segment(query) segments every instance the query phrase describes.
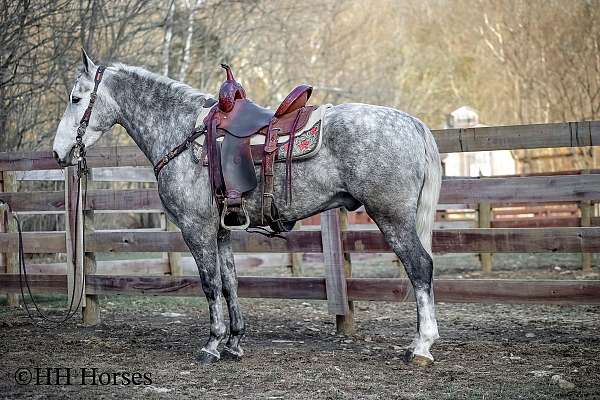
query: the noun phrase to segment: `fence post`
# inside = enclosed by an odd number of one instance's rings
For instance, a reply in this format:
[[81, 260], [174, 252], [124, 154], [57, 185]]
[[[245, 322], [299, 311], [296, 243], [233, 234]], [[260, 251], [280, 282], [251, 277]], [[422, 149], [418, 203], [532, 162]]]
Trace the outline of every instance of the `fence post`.
[[[177, 252], [168, 252], [167, 257], [171, 276], [184, 276], [183, 268], [181, 260], [181, 253]], [[166, 224], [166, 230], [170, 232], [175, 232], [179, 230], [176, 225], [168, 219], [165, 214]]]
[[[478, 224], [479, 228], [491, 228], [491, 206], [489, 202], [480, 202], [478, 205]], [[492, 270], [492, 253], [480, 253], [479, 255], [483, 273], [490, 273]]]
[[[86, 300], [84, 282], [84, 274], [83, 261], [84, 257], [83, 244], [83, 205], [79, 207], [78, 213], [76, 207], [78, 199], [77, 174], [74, 167], [68, 167], [65, 172], [65, 219], [67, 282], [68, 287], [67, 298], [71, 299], [74, 294], [73, 303], [76, 307], [79, 300], [79, 295], [82, 294], [80, 307], [86, 307]], [[82, 202], [82, 194], [79, 190], [79, 202]], [[73, 251], [75, 244], [77, 249], [77, 255]]]
[[[16, 177], [14, 172], [10, 171], [0, 171], [0, 176], [1, 180], [0, 185], [0, 192], [16, 192], [17, 190]], [[6, 273], [11, 274], [19, 274], [18, 253], [14, 252], [3, 254], [3, 258], [6, 269]], [[7, 213], [3, 213], [0, 219], [0, 232], [9, 232], [13, 233], [17, 232], [15, 223], [11, 216]], [[19, 306], [19, 295], [14, 293], [12, 294], [8, 293], [7, 298], [8, 306]]]
[[[591, 201], [582, 201], [578, 203], [581, 214], [581, 227], [590, 227], [593, 207]], [[592, 268], [592, 253], [585, 253], [581, 253], [582, 270], [585, 272], [591, 272]]]
[[[97, 324], [100, 322], [99, 313], [99, 304], [97, 295], [90, 295], [86, 293], [85, 296], [85, 306], [83, 309], [83, 321], [85, 325], [92, 326]], [[97, 266], [95, 253], [91, 252], [86, 252], [83, 248], [84, 252], [83, 267], [85, 276], [97, 273]], [[83, 234], [86, 235], [94, 232], [94, 210], [85, 210], [85, 205], [82, 204], [83, 214]], [[87, 175], [82, 176], [82, 185], [87, 186], [93, 178], [92, 171], [91, 169]]]
[[[303, 253], [288, 253], [288, 265], [290, 269], [291, 275], [294, 277], [298, 277], [302, 276]], [[302, 222], [298, 221], [296, 225], [296, 230], [300, 230], [302, 226]]]
[[[354, 301], [348, 301], [348, 315], [336, 315], [336, 328], [339, 333], [350, 334], [354, 332]], [[344, 272], [345, 278], [352, 278], [352, 270], [351, 257], [350, 253], [343, 252], [344, 268]], [[348, 230], [348, 211], [344, 208], [339, 208], [340, 224], [340, 231], [343, 232]]]
[[326, 270], [326, 290], [328, 305], [328, 310], [330, 314], [336, 315], [336, 329], [338, 333], [348, 333], [343, 331], [346, 324], [340, 324], [339, 321], [343, 318], [351, 317], [347, 295], [347, 283], [345, 278], [343, 250], [342, 244], [340, 215], [338, 209], [333, 209], [321, 213], [321, 231], [324, 259]]

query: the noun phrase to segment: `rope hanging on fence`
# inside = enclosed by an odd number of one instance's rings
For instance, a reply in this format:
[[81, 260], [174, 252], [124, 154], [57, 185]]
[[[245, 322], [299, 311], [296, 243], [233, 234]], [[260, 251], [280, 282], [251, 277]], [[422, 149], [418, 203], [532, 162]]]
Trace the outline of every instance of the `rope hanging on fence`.
[[[9, 204], [0, 199], [0, 211], [5, 210], [12, 216], [17, 226], [18, 236], [19, 281], [21, 295], [25, 309], [29, 318], [37, 325], [47, 329], [52, 328], [57, 328], [74, 317], [82, 302], [85, 285], [85, 275], [81, 276], [83, 280], [77, 304], [73, 309], [76, 295], [75, 291], [77, 275], [77, 242], [78, 244], [77, 236], [79, 220], [79, 214], [82, 198], [84, 205], [87, 192], [87, 180], [84, 180], [85, 186], [81, 195], [81, 178], [88, 173], [88, 171], [85, 155], [78, 160], [77, 167], [77, 197], [75, 211], [75, 239], [72, 251], [72, 257], [74, 267], [73, 276], [73, 290], [69, 301], [69, 307], [65, 315], [57, 319], [53, 318], [42, 312], [36, 301], [32, 293], [26, 268], [23, 237], [21, 223], [16, 213], [13, 212]], [[24, 286], [27, 288], [27, 292], [37, 314], [37, 316], [43, 321], [54, 325], [49, 326], [39, 322], [33, 312], [29, 307], [26, 300]], [[82, 250], [85, 250], [85, 236], [82, 234]]]

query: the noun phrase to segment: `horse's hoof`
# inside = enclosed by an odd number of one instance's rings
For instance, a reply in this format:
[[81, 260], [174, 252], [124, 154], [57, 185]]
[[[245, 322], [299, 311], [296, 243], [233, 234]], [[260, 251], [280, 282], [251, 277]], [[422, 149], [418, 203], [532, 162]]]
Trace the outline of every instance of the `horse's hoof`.
[[408, 349], [405, 351], [404, 358], [405, 362], [415, 365], [419, 367], [424, 367], [432, 365], [434, 361], [430, 358], [424, 356], [418, 355], [413, 353], [413, 349]]
[[219, 361], [220, 357], [204, 349], [202, 349], [200, 353], [197, 357], [197, 361], [202, 365], [206, 365], [210, 364], [215, 363]]
[[419, 367], [426, 367], [432, 365], [434, 361], [431, 359], [427, 357], [419, 355], [414, 355], [412, 359], [411, 358], [411, 363]]
[[239, 362], [242, 358], [243, 354], [242, 350], [236, 351], [228, 347], [226, 347], [222, 350], [221, 355], [221, 359], [230, 361], [234, 361]]

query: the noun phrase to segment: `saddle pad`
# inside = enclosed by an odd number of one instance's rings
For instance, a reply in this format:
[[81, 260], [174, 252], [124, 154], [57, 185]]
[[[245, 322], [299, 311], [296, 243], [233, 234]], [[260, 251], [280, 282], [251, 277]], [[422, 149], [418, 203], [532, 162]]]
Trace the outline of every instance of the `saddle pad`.
[[[298, 132], [294, 138], [294, 141], [292, 151], [292, 159], [305, 159], [315, 155], [319, 150], [321, 145], [322, 129], [321, 119], [311, 126], [309, 125], [305, 126], [310, 128], [302, 132]], [[277, 155], [275, 161], [284, 161], [287, 155], [289, 144], [287, 140], [285, 142], [278, 145]]]
[[[317, 154], [321, 147], [323, 124], [325, 113], [333, 105], [327, 104], [319, 107], [312, 112], [305, 127], [295, 135], [292, 153], [292, 159], [297, 160], [306, 159], [312, 157]], [[265, 136], [258, 134], [251, 138], [253, 160], [256, 165], [261, 164], [263, 155], [263, 148], [265, 140]], [[288, 135], [279, 137], [278, 151], [275, 162], [281, 162], [285, 161], [288, 147]], [[202, 149], [205, 138], [203, 134], [195, 143], [194, 150], [197, 159], [201, 158]], [[209, 110], [203, 108], [197, 120], [197, 127], [204, 127], [203, 121]], [[202, 164], [207, 165], [206, 156]]]

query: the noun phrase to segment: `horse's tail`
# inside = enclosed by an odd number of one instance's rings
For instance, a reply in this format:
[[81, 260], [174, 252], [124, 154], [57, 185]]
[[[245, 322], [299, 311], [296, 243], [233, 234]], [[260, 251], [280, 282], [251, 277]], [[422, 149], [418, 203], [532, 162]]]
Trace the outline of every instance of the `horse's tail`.
[[438, 202], [442, 177], [442, 169], [438, 149], [432, 133], [421, 121], [415, 120], [415, 124], [418, 130], [422, 132], [425, 146], [426, 159], [424, 180], [422, 186], [417, 206], [416, 225], [417, 233], [425, 250], [432, 256], [432, 236], [436, 211], [436, 207]]

